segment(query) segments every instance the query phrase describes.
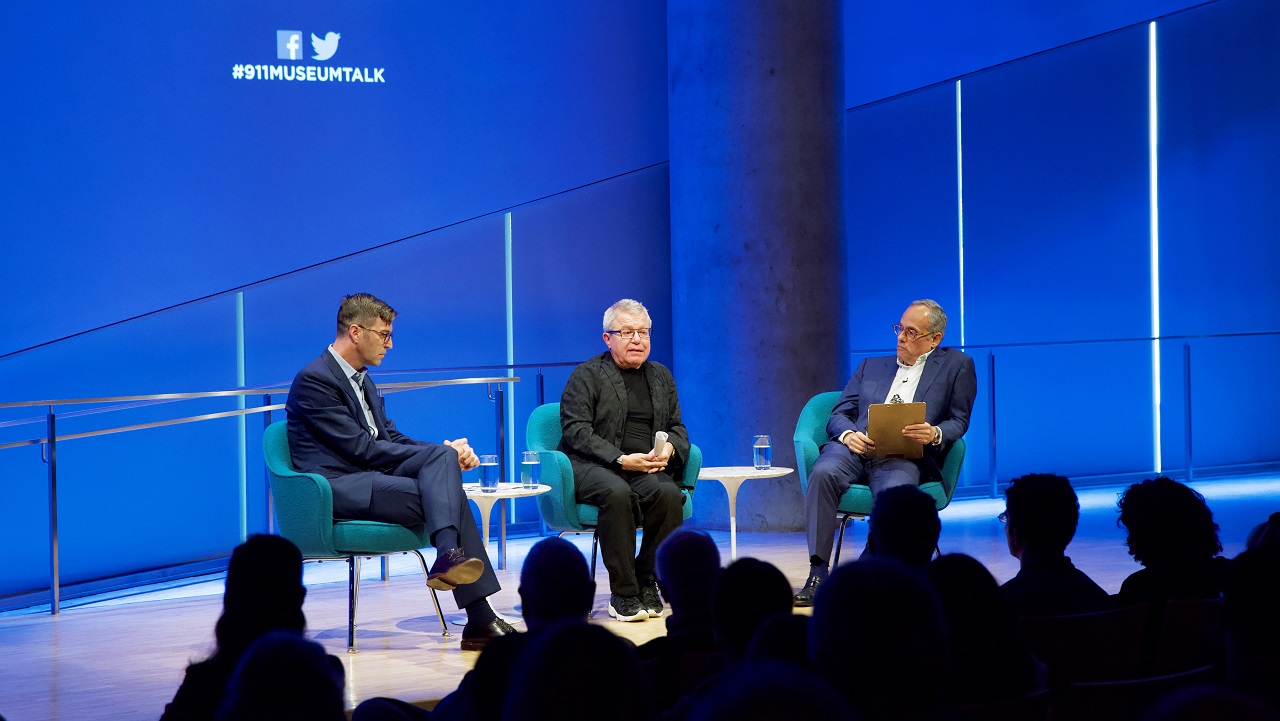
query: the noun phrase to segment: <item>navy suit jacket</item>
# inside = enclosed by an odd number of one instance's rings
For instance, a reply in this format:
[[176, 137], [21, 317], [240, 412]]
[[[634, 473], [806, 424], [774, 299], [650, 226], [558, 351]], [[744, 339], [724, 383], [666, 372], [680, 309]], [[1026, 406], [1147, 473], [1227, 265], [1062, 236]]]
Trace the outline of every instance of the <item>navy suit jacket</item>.
[[[952, 442], [966, 433], [976, 393], [976, 373], [972, 358], [957, 350], [939, 347], [927, 359], [913, 400], [926, 402], [925, 421], [942, 429], [943, 438], [942, 447], [925, 444], [923, 457], [920, 462], [922, 481], [940, 479], [939, 463]], [[896, 356], [866, 358], [859, 365], [834, 408], [827, 425], [827, 434], [835, 441], [845, 430], [867, 432], [868, 405], [884, 402], [897, 371]]]
[[368, 432], [364, 413], [354, 389], [329, 351], [325, 350], [320, 356], [301, 370], [293, 381], [286, 404], [288, 441], [294, 467], [299, 471], [319, 474], [330, 480], [333, 492], [335, 517], [359, 518], [367, 512], [371, 498], [374, 475], [394, 468], [428, 444], [402, 435], [385, 415], [384, 403], [371, 379], [365, 376], [365, 395], [372, 411], [379, 434], [376, 440]]

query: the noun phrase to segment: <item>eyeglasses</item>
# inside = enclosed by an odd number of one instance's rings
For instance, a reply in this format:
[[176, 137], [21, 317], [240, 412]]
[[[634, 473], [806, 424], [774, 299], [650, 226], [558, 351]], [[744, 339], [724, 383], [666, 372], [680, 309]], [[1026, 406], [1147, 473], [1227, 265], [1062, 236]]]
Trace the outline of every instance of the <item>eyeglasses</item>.
[[356, 325], [364, 330], [369, 331], [378, 335], [382, 338], [382, 343], [385, 345], [392, 343], [393, 332], [373, 329], [357, 324]]
[[611, 330], [605, 331], [611, 335], [615, 335], [625, 340], [629, 341], [637, 337], [642, 340], [649, 340], [651, 335], [651, 329], [626, 329], [622, 330]]
[[918, 338], [933, 335], [933, 333], [925, 332], [919, 332], [912, 328], [906, 328], [899, 323], [892, 326], [895, 336], [902, 334], [905, 332], [906, 340], [913, 341]]
[[1000, 513], [997, 517], [997, 520], [1002, 523], [1007, 523], [1008, 519], [1008, 511], [1006, 510]]

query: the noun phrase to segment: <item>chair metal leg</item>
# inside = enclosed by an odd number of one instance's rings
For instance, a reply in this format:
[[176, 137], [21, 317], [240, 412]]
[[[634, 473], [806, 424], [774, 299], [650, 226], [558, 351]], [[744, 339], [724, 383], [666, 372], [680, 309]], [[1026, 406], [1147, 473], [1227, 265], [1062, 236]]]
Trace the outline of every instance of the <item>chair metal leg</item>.
[[360, 560], [358, 556], [353, 555], [347, 557], [349, 568], [349, 608], [348, 631], [348, 653], [353, 654], [357, 652], [355, 638], [356, 618], [360, 572]]
[[844, 514], [839, 520], [839, 532], [832, 564], [833, 570], [839, 563], [841, 548], [846, 526], [851, 519], [854, 518], [853, 514]]
[[[428, 586], [429, 591], [442, 629], [442, 636], [447, 637], [451, 636], [446, 622], [443, 616], [442, 610], [438, 600], [438, 596], [436, 590]], [[417, 556], [424, 574], [424, 581], [429, 575], [429, 569], [424, 557], [418, 549], [411, 552]]]
[[599, 540], [598, 539], [598, 527], [593, 530], [592, 546], [591, 565], [591, 577], [595, 579], [597, 553]]

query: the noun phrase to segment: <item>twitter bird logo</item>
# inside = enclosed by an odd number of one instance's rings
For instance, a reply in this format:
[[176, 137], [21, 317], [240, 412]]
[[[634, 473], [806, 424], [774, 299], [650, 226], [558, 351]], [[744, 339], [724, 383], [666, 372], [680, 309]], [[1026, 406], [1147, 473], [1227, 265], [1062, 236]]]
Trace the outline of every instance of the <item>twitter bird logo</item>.
[[314, 60], [324, 61], [329, 59], [337, 52], [340, 35], [335, 32], [328, 32], [323, 39], [312, 33], [311, 36], [311, 44], [316, 54], [312, 56]]

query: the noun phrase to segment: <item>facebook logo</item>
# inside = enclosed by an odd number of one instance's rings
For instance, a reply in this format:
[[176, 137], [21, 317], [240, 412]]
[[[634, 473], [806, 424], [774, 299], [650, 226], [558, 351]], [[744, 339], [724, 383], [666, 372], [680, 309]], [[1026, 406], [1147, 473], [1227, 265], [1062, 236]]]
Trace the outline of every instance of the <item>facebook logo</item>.
[[294, 30], [277, 30], [277, 58], [284, 60], [301, 61], [303, 57], [302, 31]]

